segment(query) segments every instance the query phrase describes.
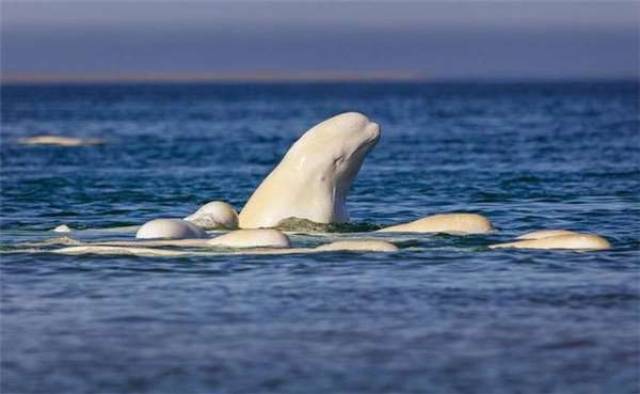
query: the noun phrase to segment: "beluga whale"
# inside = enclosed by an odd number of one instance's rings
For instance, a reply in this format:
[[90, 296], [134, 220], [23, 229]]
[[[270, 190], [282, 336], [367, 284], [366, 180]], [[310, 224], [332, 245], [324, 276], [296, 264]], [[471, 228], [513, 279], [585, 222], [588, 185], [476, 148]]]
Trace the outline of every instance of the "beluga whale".
[[541, 249], [545, 250], [554, 249], [562, 250], [589, 251], [608, 250], [612, 247], [607, 239], [597, 234], [583, 233], [560, 229], [558, 230], [540, 230], [524, 234], [516, 238], [517, 241], [498, 244], [489, 245], [489, 249]]
[[292, 145], [281, 161], [262, 182], [247, 201], [239, 216], [239, 227], [247, 229], [275, 227], [283, 220], [293, 218], [326, 224], [348, 222], [349, 218], [345, 201], [354, 179], [358, 173], [367, 154], [376, 144], [380, 137], [380, 126], [363, 114], [355, 112], [348, 112], [330, 118], [309, 129]]

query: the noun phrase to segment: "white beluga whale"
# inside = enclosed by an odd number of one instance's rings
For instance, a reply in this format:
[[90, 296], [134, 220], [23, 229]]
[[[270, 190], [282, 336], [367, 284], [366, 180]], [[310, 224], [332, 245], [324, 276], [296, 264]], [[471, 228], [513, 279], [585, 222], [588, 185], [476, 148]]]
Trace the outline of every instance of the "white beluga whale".
[[[194, 238], [193, 234], [200, 234], [197, 238], [206, 236], [199, 230], [234, 230], [238, 228], [238, 215], [236, 210], [228, 203], [221, 201], [212, 201], [200, 207], [197, 211], [183, 219], [171, 218], [173, 219], [159, 219], [145, 223], [146, 227], [136, 225], [134, 226], [122, 226], [107, 228], [97, 228], [86, 230], [94, 233], [98, 232], [117, 233], [134, 233], [139, 232], [137, 238], [143, 238], [147, 239], [156, 238], [174, 239], [187, 238]], [[65, 224], [50, 230], [59, 233], [69, 233], [76, 230], [71, 228]], [[188, 224], [195, 225], [198, 229]], [[184, 221], [189, 223], [182, 223]]]
[[549, 229], [545, 230], [539, 230], [526, 233], [515, 238], [521, 240], [533, 240], [552, 237], [564, 235], [569, 235], [578, 234], [574, 231], [561, 229]]
[[604, 238], [596, 234], [582, 233], [565, 230], [540, 230], [518, 236], [517, 241], [490, 245], [489, 249], [541, 249], [545, 250], [550, 249], [584, 251], [607, 250], [611, 248], [611, 244]]
[[[167, 257], [221, 255], [271, 255], [308, 254], [334, 252], [355, 252], [366, 253], [395, 252], [399, 250], [397, 246], [387, 241], [374, 239], [366, 240], [350, 240], [338, 241], [313, 247], [292, 248], [285, 234], [276, 234], [277, 230], [269, 229], [254, 229], [252, 230], [238, 230], [222, 236], [217, 246], [236, 249], [229, 251], [218, 250], [206, 251], [208, 247], [212, 246], [211, 242], [199, 239], [187, 240], [159, 241], [121, 242], [117, 241], [70, 246], [53, 250], [52, 253], [77, 255], [88, 254], [121, 255], [130, 255], [154, 257]], [[176, 246], [197, 247], [201, 250], [169, 250], [156, 247]], [[263, 243], [256, 243], [253, 237], [257, 235], [263, 239]], [[259, 232], [273, 232], [268, 234]]]
[[[81, 245], [86, 248], [100, 247], [118, 248], [161, 247], [181, 247], [210, 249], [219, 247], [239, 249], [250, 248], [290, 248], [291, 244], [288, 236], [279, 230], [273, 229], [248, 229], [231, 231], [213, 238], [193, 236], [185, 236], [190, 234], [188, 228], [181, 225], [178, 218], [171, 222], [172, 227], [167, 225], [168, 223], [161, 223], [160, 231], [155, 231], [145, 238], [138, 237], [138, 240], [132, 241], [121, 240], [87, 243]], [[169, 233], [170, 229], [174, 233]], [[165, 221], [168, 219], [159, 219]]]
[[449, 213], [447, 214], [440, 214], [428, 216], [411, 222], [391, 226], [378, 230], [378, 232], [395, 232], [418, 233], [443, 233], [457, 235], [480, 234], [485, 234], [491, 232], [493, 228], [489, 220], [485, 217], [481, 215], [468, 213]]
[[265, 228], [277, 226], [282, 220], [290, 218], [306, 219], [318, 223], [346, 223], [349, 217], [345, 203], [348, 192], [368, 152], [375, 146], [380, 136], [380, 127], [361, 113], [351, 112], [338, 115], [322, 122], [309, 130], [293, 144], [281, 161], [262, 182], [247, 201], [239, 216], [239, 228]]
[[64, 224], [63, 224], [56, 227], [52, 230], [51, 231], [58, 233], [68, 233], [72, 232], [72, 230], [68, 225]]
[[136, 234], [136, 238], [141, 239], [190, 239], [205, 238], [209, 235], [201, 228], [188, 221], [180, 219], [154, 219], [142, 225], [138, 230]]
[[351, 240], [337, 241], [319, 246], [314, 249], [317, 252], [342, 251], [349, 251], [380, 252], [395, 252], [400, 249], [394, 244], [388, 241], [371, 239], [369, 240]]
[[102, 144], [105, 142], [101, 139], [69, 137], [52, 135], [40, 135], [19, 139], [18, 142], [24, 145], [43, 145], [67, 147], [74, 147], [96, 145]]
[[221, 229], [228, 229], [230, 230], [238, 228], [238, 215], [235, 209], [228, 203], [221, 201], [212, 201], [202, 206], [194, 213], [184, 218], [184, 220], [188, 221], [206, 230]]
[[[276, 229], [245, 229], [237, 230], [212, 238], [170, 238], [173, 234], [166, 233], [166, 229], [172, 227], [167, 224], [170, 219], [161, 219], [147, 223], [160, 223], [163, 233], [153, 232], [153, 239], [140, 239], [133, 241], [107, 241], [86, 243], [70, 239], [66, 240], [57, 239], [47, 245], [57, 245], [66, 246], [52, 251], [55, 253], [68, 254], [85, 254], [130, 255], [158, 257], [164, 256], [173, 257], [196, 255], [255, 254], [302, 254], [332, 252], [395, 252], [399, 250], [397, 246], [388, 241], [376, 239], [354, 239], [340, 240], [313, 247], [304, 247], [292, 248], [291, 240], [286, 234]], [[172, 223], [174, 232], [187, 231], [188, 226], [183, 226], [178, 219], [173, 219]], [[190, 248], [178, 250], [165, 249], [166, 247]], [[185, 235], [179, 232], [178, 236]]]
[[207, 246], [218, 246], [230, 248], [289, 248], [291, 245], [289, 237], [280, 231], [273, 229], [245, 229], [233, 231], [228, 233], [214, 238], [207, 241]]

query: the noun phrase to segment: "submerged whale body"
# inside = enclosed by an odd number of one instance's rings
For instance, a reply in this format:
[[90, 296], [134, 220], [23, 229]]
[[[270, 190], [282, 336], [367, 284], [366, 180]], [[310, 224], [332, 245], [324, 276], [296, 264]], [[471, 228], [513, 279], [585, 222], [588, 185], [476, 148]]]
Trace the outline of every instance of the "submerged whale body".
[[184, 220], [191, 222], [199, 227], [207, 230], [218, 229], [236, 229], [238, 226], [238, 215], [235, 209], [228, 203], [221, 201], [212, 201], [202, 206], [194, 213], [184, 218]]
[[338, 241], [316, 247], [315, 251], [319, 252], [340, 251], [352, 251], [375, 252], [395, 252], [399, 250], [397, 246], [387, 241], [371, 239], [372, 240], [352, 240]]
[[396, 232], [419, 233], [441, 233], [462, 235], [471, 234], [485, 234], [491, 232], [493, 228], [489, 220], [482, 215], [466, 213], [451, 213], [447, 214], [440, 214], [428, 216], [411, 222], [388, 227], [378, 230], [380, 232]]
[[84, 138], [68, 137], [52, 135], [40, 135], [21, 139], [17, 142], [24, 145], [46, 145], [50, 146], [73, 147], [96, 145], [103, 144], [104, 140], [89, 138]]
[[368, 152], [375, 146], [380, 136], [380, 127], [361, 113], [350, 112], [335, 116], [318, 124], [306, 132], [293, 144], [279, 164], [262, 182], [248, 200], [239, 216], [239, 228], [260, 228], [277, 226], [281, 220], [291, 218], [305, 219], [318, 223], [343, 223], [348, 221], [349, 217], [345, 203], [348, 192]]
[[199, 227], [187, 221], [180, 219], [157, 219], [147, 222], [139, 228], [136, 234], [136, 238], [141, 239], [185, 239], [206, 238], [207, 236], [206, 232]]
[[604, 238], [598, 235], [593, 234], [581, 233], [565, 230], [543, 230], [525, 234], [517, 238], [519, 241], [490, 245], [489, 249], [536, 249], [551, 250], [555, 249], [562, 250], [591, 251], [600, 250], [607, 250], [611, 248], [611, 244]]
[[564, 235], [572, 235], [577, 233], [573, 231], [561, 229], [553, 229], [551, 230], [539, 230], [531, 232], [525, 233], [515, 238], [518, 240], [533, 240], [546, 238]]
[[292, 247], [289, 238], [283, 232], [273, 229], [244, 229], [230, 232], [207, 241], [207, 246], [218, 246], [232, 248], [287, 248]]
[[67, 225], [65, 223], [54, 228], [52, 231], [58, 233], [68, 233], [72, 232], [72, 229]]

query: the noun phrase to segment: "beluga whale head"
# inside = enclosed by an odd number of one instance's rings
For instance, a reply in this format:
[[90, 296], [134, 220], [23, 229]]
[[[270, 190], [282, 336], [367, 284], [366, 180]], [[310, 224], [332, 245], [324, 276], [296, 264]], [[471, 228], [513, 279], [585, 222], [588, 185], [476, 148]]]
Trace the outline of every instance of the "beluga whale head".
[[240, 228], [250, 228], [273, 227], [285, 219], [292, 218], [304, 219], [319, 223], [343, 223], [349, 220], [345, 199], [360, 168], [368, 152], [375, 146], [380, 136], [380, 126], [361, 113], [349, 112], [332, 117], [322, 122], [305, 132], [291, 147], [282, 160], [253, 193], [239, 215]]

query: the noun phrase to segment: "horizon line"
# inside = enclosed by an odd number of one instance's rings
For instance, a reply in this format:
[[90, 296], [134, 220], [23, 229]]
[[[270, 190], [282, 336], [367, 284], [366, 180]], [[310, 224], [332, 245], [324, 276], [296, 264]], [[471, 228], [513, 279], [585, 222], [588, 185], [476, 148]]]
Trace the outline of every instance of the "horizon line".
[[51, 74], [19, 73], [4, 75], [0, 74], [0, 84], [4, 85], [19, 84], [71, 84], [110, 83], [254, 83], [289, 83], [374, 82], [428, 82], [432, 83], [447, 82], [479, 82], [558, 81], [633, 81], [640, 82], [640, 75], [612, 77], [584, 76], [569, 76], [547, 77], [543, 76], [501, 77], [442, 77], [428, 76], [426, 72], [406, 71], [359, 72], [309, 71], [311, 72], [286, 73], [278, 72], [224, 73], [135, 73], [128, 74], [108, 73], [97, 73], [80, 75], [62, 74]]

